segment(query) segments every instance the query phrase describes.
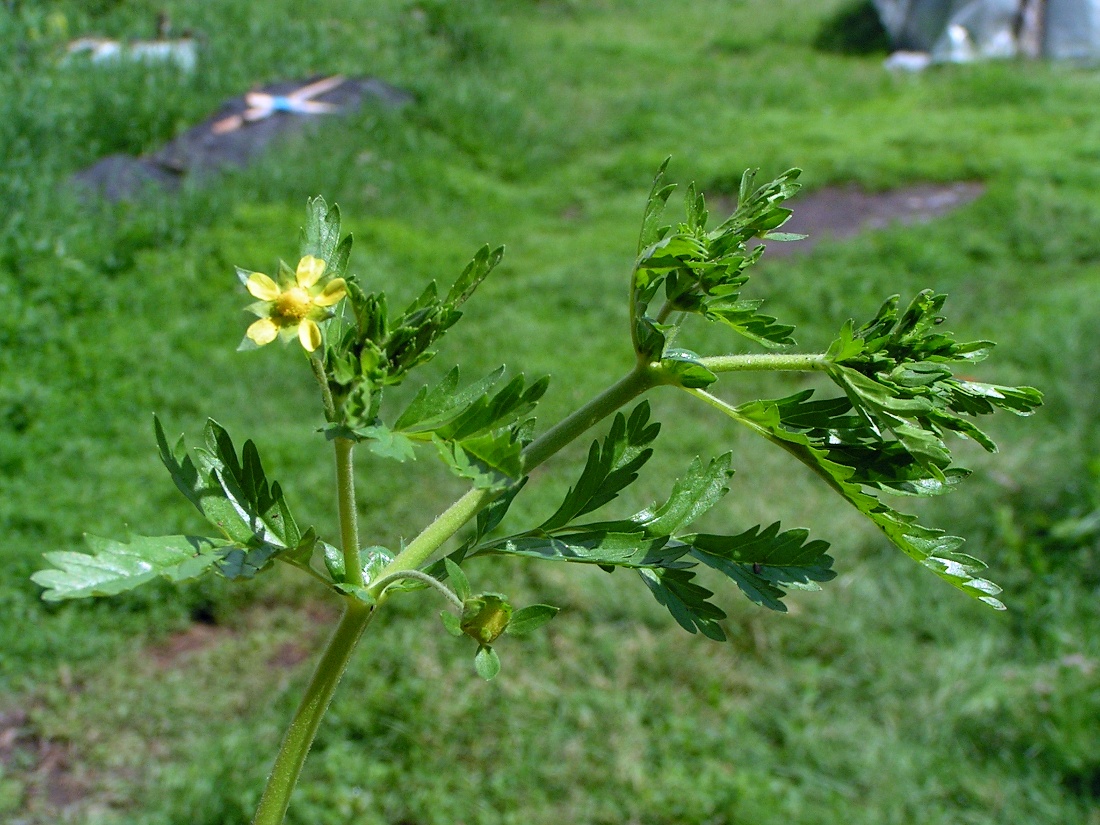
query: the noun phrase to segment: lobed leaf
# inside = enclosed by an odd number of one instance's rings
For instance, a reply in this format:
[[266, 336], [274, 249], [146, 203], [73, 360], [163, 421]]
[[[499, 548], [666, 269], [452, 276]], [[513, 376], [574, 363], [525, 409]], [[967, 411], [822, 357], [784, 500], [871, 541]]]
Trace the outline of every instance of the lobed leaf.
[[817, 474], [835, 491], [875, 524], [892, 543], [908, 555], [966, 593], [998, 609], [1003, 609], [1003, 604], [995, 598], [1001, 588], [977, 575], [985, 566], [977, 560], [956, 552], [964, 540], [918, 524], [915, 517], [895, 511], [864, 490], [859, 470], [835, 460], [841, 455], [830, 450], [827, 438], [809, 431], [800, 431], [784, 426], [783, 410], [797, 405], [797, 396], [779, 401], [756, 401], [736, 407], [697, 391], [725, 413], [787, 451]]
[[52, 601], [99, 596], [112, 596], [135, 588], [158, 577], [177, 582], [198, 578], [210, 571], [210, 567], [222, 559], [228, 542], [196, 536], [132, 537], [128, 543], [87, 535], [85, 539], [92, 550], [92, 554], [64, 551], [45, 553], [44, 558], [54, 568], [38, 571], [31, 576], [32, 581], [45, 588], [42, 599]]

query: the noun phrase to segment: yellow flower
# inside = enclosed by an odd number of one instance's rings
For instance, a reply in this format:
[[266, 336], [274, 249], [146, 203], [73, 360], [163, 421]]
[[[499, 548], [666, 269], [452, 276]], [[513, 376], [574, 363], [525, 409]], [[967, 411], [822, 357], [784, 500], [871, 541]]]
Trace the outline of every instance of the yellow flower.
[[335, 278], [321, 286], [321, 279], [327, 267], [325, 260], [308, 255], [300, 260], [291, 280], [289, 268], [283, 263], [281, 270], [283, 284], [278, 284], [266, 274], [238, 269], [238, 273], [248, 292], [259, 300], [247, 308], [260, 318], [247, 329], [240, 348], [245, 349], [263, 346], [281, 336], [285, 341], [296, 334], [302, 346], [309, 352], [315, 351], [323, 339], [317, 322], [333, 316], [330, 309], [346, 296], [346, 284], [343, 278]]

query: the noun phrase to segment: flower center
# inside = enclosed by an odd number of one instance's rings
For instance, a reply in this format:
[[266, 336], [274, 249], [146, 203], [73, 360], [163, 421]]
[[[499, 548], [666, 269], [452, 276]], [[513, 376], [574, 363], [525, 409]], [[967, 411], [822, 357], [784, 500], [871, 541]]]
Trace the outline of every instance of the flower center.
[[279, 295], [273, 303], [272, 315], [281, 320], [293, 322], [299, 322], [308, 316], [313, 308], [313, 303], [308, 293], [300, 287], [292, 287]]

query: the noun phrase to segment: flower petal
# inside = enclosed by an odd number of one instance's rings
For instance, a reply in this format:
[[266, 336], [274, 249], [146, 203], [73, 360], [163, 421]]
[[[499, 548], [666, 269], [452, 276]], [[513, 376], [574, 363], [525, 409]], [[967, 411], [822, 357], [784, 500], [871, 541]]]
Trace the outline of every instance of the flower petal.
[[336, 278], [329, 282], [324, 288], [321, 293], [313, 298], [313, 302], [316, 306], [327, 307], [335, 305], [345, 297], [346, 293], [346, 281], [342, 278]]
[[299, 286], [307, 289], [317, 283], [323, 274], [327, 266], [326, 262], [322, 259], [307, 255], [300, 260], [297, 267], [296, 275], [296, 279]]
[[270, 318], [261, 318], [250, 325], [246, 332], [246, 337], [251, 340], [258, 346], [262, 346], [274, 341], [278, 334], [279, 328]]
[[313, 352], [322, 342], [321, 330], [313, 320], [307, 318], [302, 321], [298, 328], [298, 335], [301, 345], [309, 352]]
[[255, 272], [250, 275], [245, 283], [246, 287], [250, 294], [259, 299], [265, 301], [273, 301], [279, 297], [281, 291], [277, 284], [266, 274]]

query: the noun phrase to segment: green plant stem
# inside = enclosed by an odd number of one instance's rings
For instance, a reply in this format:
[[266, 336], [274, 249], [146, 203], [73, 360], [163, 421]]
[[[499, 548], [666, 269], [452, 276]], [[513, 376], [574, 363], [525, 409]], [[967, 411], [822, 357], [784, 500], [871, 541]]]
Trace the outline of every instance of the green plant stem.
[[824, 371], [828, 365], [827, 357], [823, 354], [748, 354], [705, 357], [698, 359], [701, 364], [712, 372], [717, 373], [743, 371]]
[[325, 649], [284, 738], [253, 821], [253, 825], [282, 825], [295, 786], [321, 721], [358, 642], [374, 614], [373, 608], [349, 599], [343, 615]]
[[384, 592], [386, 587], [393, 582], [402, 579], [412, 579], [420, 582], [435, 589], [451, 602], [460, 612], [464, 606], [463, 600], [442, 582], [430, 575], [419, 570], [402, 570], [378, 579], [372, 586], [378, 589], [381, 596], [379, 603], [384, 602]]
[[345, 581], [349, 584], [362, 587], [364, 583], [359, 549], [354, 477], [353, 452], [354, 442], [348, 439], [336, 438], [334, 442], [336, 458], [336, 467], [338, 510], [345, 569]]
[[321, 358], [316, 354], [311, 354], [309, 359], [312, 370], [317, 381], [321, 392], [323, 404], [327, 421], [335, 421], [336, 417], [335, 405]]

